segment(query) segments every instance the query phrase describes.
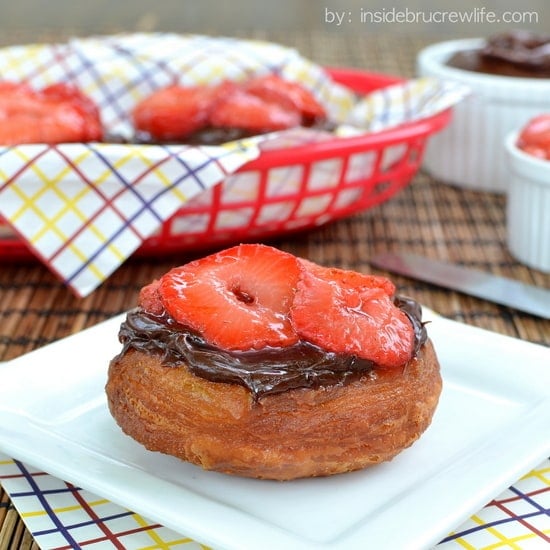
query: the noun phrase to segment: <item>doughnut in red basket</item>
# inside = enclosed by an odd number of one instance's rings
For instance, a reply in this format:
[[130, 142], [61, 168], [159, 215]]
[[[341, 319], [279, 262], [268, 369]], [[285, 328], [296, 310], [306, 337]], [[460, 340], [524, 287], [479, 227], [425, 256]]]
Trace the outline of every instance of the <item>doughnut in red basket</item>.
[[129, 312], [119, 331], [123, 351], [111, 361], [106, 389], [110, 411], [122, 430], [149, 449], [169, 454], [207, 469], [247, 477], [282, 480], [343, 473], [387, 461], [417, 440], [430, 424], [442, 387], [438, 360], [421, 318], [421, 309], [415, 301], [396, 295], [394, 284], [387, 278], [321, 266], [266, 245], [242, 244], [177, 267], [141, 290], [139, 305]]

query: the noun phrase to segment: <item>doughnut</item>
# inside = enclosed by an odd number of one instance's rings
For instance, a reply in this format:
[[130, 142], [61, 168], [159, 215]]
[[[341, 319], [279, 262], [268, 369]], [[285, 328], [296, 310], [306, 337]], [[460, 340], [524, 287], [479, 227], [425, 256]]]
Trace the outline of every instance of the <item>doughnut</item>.
[[421, 317], [421, 308], [414, 300], [396, 294], [396, 287], [388, 278], [318, 265], [264, 244], [242, 244], [177, 267], [142, 289], [137, 306], [128, 312], [118, 334], [123, 350], [110, 362], [105, 390], [110, 412], [122, 431], [148, 449], [174, 456], [208, 470], [252, 478], [279, 480], [336, 475], [388, 461], [415, 442], [430, 425], [442, 388], [438, 358]]

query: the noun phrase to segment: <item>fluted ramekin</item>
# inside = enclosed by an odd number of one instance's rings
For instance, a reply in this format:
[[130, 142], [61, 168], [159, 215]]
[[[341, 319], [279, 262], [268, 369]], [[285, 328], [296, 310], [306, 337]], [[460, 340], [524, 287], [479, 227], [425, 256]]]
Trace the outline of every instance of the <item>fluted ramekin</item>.
[[505, 152], [508, 156], [506, 165], [509, 171], [509, 186], [507, 200], [507, 239], [509, 250], [516, 259], [530, 267], [546, 272], [550, 272], [550, 160], [539, 159], [523, 151], [517, 147], [518, 132], [511, 132], [507, 137], [505, 143]]
[[422, 50], [417, 57], [417, 71], [422, 76], [431, 76], [464, 84], [470, 88], [471, 95], [454, 108], [453, 119], [448, 127], [434, 137], [427, 148], [424, 163], [426, 170], [437, 178], [464, 188], [504, 193], [508, 187], [508, 167], [502, 142], [508, 133], [522, 126], [539, 113], [550, 110], [550, 79], [512, 77], [484, 74], [450, 67], [446, 64], [454, 53], [481, 48], [486, 41], [482, 39], [467, 39], [437, 43]]

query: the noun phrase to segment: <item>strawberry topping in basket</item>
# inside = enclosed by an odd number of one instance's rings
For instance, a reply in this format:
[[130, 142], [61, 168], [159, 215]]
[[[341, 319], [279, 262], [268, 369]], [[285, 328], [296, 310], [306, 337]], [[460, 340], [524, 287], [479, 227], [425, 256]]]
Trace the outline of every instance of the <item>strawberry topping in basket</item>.
[[176, 85], [158, 90], [140, 102], [133, 111], [133, 120], [136, 128], [150, 134], [161, 141], [182, 139], [207, 125], [212, 106], [217, 97], [217, 88], [204, 86], [185, 87]]
[[245, 244], [236, 246], [171, 270], [159, 281], [144, 288], [140, 296], [140, 304], [145, 310], [158, 315], [165, 311], [176, 321], [199, 334], [208, 343], [230, 351], [260, 350], [269, 347], [283, 348], [299, 344], [313, 345], [326, 351], [366, 359], [382, 366], [393, 367], [404, 365], [414, 354], [415, 336], [413, 327], [406, 313], [394, 304], [395, 287], [387, 278], [334, 268], [326, 268], [265, 245]]
[[242, 83], [225, 81], [218, 85], [192, 86], [173, 85], [156, 91], [137, 104], [132, 114], [134, 124], [137, 129], [160, 141], [175, 140], [185, 140], [197, 132], [207, 128], [228, 128], [245, 130], [249, 135], [285, 129], [302, 125], [306, 126], [326, 120], [326, 112], [309, 91], [298, 83], [292, 83], [274, 75], [253, 78]]
[[286, 107], [280, 103], [269, 101], [241, 89], [237, 89], [219, 100], [214, 106], [209, 119], [210, 124], [214, 127], [227, 128], [241, 128], [251, 132], [260, 133], [285, 129], [298, 126], [301, 122], [301, 116], [299, 111], [291, 105]]
[[246, 91], [258, 97], [270, 102], [296, 109], [301, 115], [303, 125], [310, 125], [319, 120], [323, 120], [326, 116], [326, 112], [324, 108], [308, 89], [295, 82], [285, 80], [275, 75], [267, 75], [251, 79], [245, 86]]
[[393, 304], [394, 285], [386, 278], [335, 268], [328, 268], [302, 261], [303, 267], [291, 310], [291, 321], [298, 335], [302, 338], [332, 352], [349, 354], [371, 360], [380, 365], [394, 367], [404, 364], [412, 357], [414, 345], [414, 336], [411, 324], [406, 314]]
[[2, 82], [0, 86], [0, 145], [15, 145], [29, 143], [45, 143], [50, 144], [68, 142], [87, 142], [101, 140], [103, 135], [99, 111], [93, 102], [76, 88], [66, 83], [60, 83], [36, 90], [25, 84]]

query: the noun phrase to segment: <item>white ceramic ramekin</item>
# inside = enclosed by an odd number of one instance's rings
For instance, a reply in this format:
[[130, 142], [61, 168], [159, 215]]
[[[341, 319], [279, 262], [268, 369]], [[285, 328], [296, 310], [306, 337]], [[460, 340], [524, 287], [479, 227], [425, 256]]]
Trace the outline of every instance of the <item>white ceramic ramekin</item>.
[[449, 67], [445, 64], [455, 52], [481, 48], [484, 43], [484, 39], [468, 39], [438, 43], [426, 48], [419, 53], [417, 60], [417, 70], [420, 76], [430, 76], [462, 83], [470, 88], [471, 95], [453, 109], [453, 121], [430, 141], [425, 155], [424, 166], [429, 173], [441, 180], [466, 188], [504, 193], [508, 185], [507, 163], [502, 142], [509, 132], [522, 126], [539, 113], [550, 111], [550, 79], [525, 78], [488, 75]]
[[507, 239], [510, 252], [521, 262], [533, 268], [546, 272], [550, 272], [550, 160], [539, 159], [524, 152], [516, 146], [518, 132], [511, 132], [507, 137], [505, 143], [505, 151], [508, 157], [509, 185], [507, 200]]

